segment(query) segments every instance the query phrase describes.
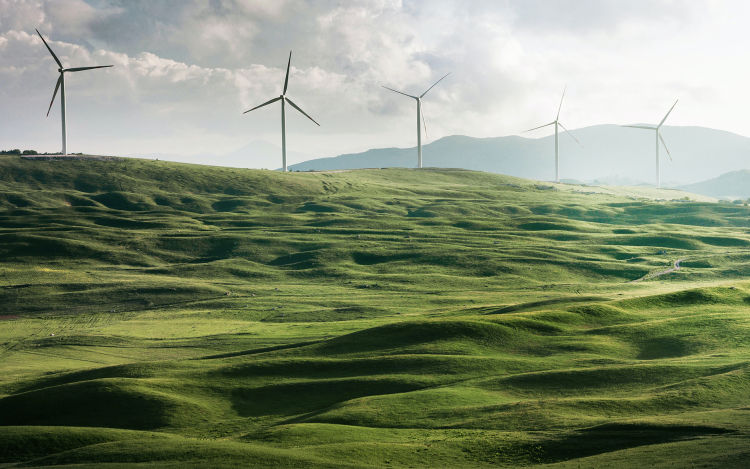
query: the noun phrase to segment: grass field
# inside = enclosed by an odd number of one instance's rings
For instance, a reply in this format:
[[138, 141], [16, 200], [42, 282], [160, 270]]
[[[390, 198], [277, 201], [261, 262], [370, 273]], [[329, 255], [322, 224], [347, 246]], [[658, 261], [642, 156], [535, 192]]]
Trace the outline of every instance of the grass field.
[[127, 159], [108, 161], [30, 161], [0, 156], [0, 467], [522, 467], [747, 467], [750, 452], [750, 209], [675, 191], [632, 188], [598, 188], [542, 183], [471, 171], [387, 169], [329, 173], [278, 173]]

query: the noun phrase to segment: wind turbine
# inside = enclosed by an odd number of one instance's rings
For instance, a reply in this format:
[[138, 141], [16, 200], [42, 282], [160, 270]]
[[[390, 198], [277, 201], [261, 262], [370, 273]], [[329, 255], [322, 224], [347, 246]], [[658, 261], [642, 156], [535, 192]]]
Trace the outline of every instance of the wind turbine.
[[552, 125], [556, 126], [555, 127], [555, 182], [560, 183], [559, 172], [559, 154], [558, 131], [558, 127], [562, 127], [565, 132], [571, 137], [580, 145], [582, 144], [578, 140], [559, 120], [559, 118], [563, 101], [566, 91], [566, 87], [565, 87], [562, 95], [557, 115], [555, 120], [547, 124], [524, 131], [528, 132], [542, 128]]
[[658, 125], [654, 126], [640, 125], [627, 125], [623, 127], [627, 127], [651, 130], [655, 130], [656, 156], [655, 164], [656, 166], [656, 185], [657, 189], [660, 188], [660, 168], [659, 147], [659, 143], [662, 142], [671, 162], [672, 160], [671, 154], [661, 134], [660, 129], [676, 105], [678, 101], [677, 99], [673, 105]]
[[422, 154], [421, 131], [422, 124], [425, 127], [425, 136], [427, 132], [421, 106], [423, 97], [436, 85], [450, 74], [450, 72], [438, 80], [423, 93], [419, 96], [415, 96], [384, 86], [382, 87], [384, 88], [408, 97], [415, 99], [417, 103], [417, 130], [418, 152], [418, 168], [422, 168]]
[[59, 67], [58, 71], [60, 74], [47, 113], [48, 116], [59, 88], [61, 96], [61, 112], [62, 134], [62, 154], [67, 155], [67, 142], [66, 119], [66, 109], [65, 90], [64, 73], [69, 72], [76, 72], [94, 69], [113, 67], [113, 65], [68, 68], [64, 68], [61, 62], [50, 47], [37, 28], [36, 31], [46, 47]]
[[244, 114], [280, 100], [281, 104], [281, 118], [282, 140], [282, 157], [283, 171], [287, 173], [286, 145], [285, 128], [285, 103], [288, 102], [293, 107], [317, 125], [320, 126], [317, 122], [299, 107], [290, 99], [286, 95], [287, 90], [292, 51], [290, 51], [283, 91], [281, 95], [244, 112]]

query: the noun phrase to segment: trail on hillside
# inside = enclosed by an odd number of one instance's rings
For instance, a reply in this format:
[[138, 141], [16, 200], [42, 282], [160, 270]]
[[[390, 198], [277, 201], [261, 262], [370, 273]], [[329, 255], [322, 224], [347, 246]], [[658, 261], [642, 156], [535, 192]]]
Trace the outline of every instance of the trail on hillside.
[[657, 272], [648, 274], [642, 277], [632, 281], [630, 283], [634, 283], [672, 273], [680, 269], [680, 263], [687, 259], [682, 258], [675, 261], [674, 260], [673, 267]]

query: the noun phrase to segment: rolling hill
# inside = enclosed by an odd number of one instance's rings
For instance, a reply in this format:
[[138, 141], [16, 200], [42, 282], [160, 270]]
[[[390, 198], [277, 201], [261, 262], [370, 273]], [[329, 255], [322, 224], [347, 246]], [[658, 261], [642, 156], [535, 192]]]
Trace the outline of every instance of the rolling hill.
[[13, 467], [368, 467], [744, 467], [750, 455], [750, 282], [750, 208], [671, 190], [560, 185], [473, 171], [392, 169], [313, 173], [279, 173], [133, 159], [32, 161], [0, 156], [0, 463]]
[[[560, 135], [560, 156], [561, 178], [582, 181], [607, 181], [624, 180], [653, 185], [654, 163], [654, 146], [652, 133], [613, 125], [599, 125], [573, 130], [584, 146], [578, 145], [564, 133]], [[423, 146], [424, 165], [432, 167], [459, 168], [503, 174], [530, 179], [545, 180], [554, 179], [554, 136], [531, 138], [516, 136], [488, 138], [476, 138], [464, 136], [449, 136]], [[700, 127], [677, 127], [665, 126], [662, 131], [675, 161], [670, 162], [662, 150], [662, 178], [665, 184], [679, 185], [697, 182], [728, 172], [747, 168], [750, 163], [750, 139], [733, 133]], [[383, 148], [369, 150], [365, 152], [311, 160], [291, 166], [294, 171], [392, 167], [415, 167], [417, 151], [413, 148]]]

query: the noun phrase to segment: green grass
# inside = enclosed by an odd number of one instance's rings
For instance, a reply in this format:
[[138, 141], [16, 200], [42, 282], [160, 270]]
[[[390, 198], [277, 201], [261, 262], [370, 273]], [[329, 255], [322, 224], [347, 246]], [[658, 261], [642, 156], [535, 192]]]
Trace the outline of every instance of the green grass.
[[[667, 190], [553, 185], [470, 171], [385, 169], [330, 173], [278, 173], [137, 160], [30, 161], [0, 156], [0, 467], [251, 467], [745, 467], [750, 450], [750, 209]], [[666, 275], [650, 275], [669, 269], [678, 258], [682, 268]]]

